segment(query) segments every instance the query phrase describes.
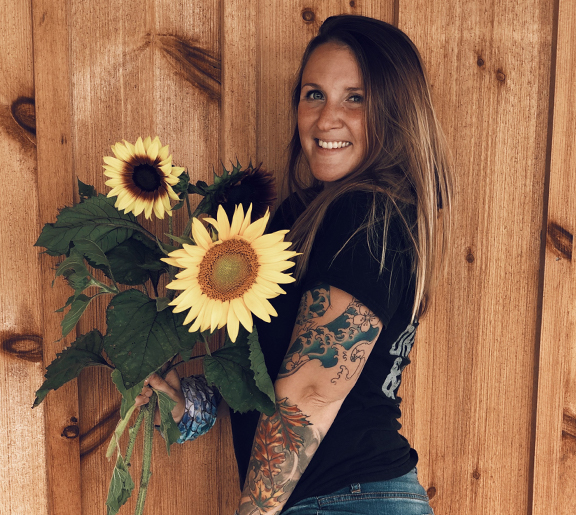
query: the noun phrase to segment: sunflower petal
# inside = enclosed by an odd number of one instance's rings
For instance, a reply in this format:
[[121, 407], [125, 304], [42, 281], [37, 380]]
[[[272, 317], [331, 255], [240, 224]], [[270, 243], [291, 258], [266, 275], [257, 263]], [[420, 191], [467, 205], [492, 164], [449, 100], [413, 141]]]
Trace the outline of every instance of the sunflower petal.
[[213, 245], [212, 239], [200, 220], [194, 217], [192, 228], [192, 235], [194, 240], [196, 244], [207, 250]]
[[241, 227], [239, 231], [239, 235], [243, 235], [245, 230], [250, 226], [251, 220], [252, 208], [252, 204], [250, 204], [247, 211], [245, 216]]
[[138, 138], [135, 145], [135, 153], [137, 157], [142, 157], [146, 156], [146, 153], [144, 145], [141, 137], [138, 137]]
[[221, 315], [220, 319], [218, 323], [218, 329], [222, 328], [226, 323], [228, 316], [230, 306], [230, 302], [225, 300], [222, 304], [222, 308]]
[[232, 220], [230, 232], [230, 238], [238, 235], [243, 224], [244, 220], [244, 214], [242, 204], [235, 206], [235, 211], [233, 215]]
[[269, 281], [281, 284], [286, 284], [294, 282], [295, 280], [293, 277], [282, 273], [271, 270], [267, 270], [262, 267], [258, 270], [258, 275], [265, 279], [269, 280]]
[[155, 139], [148, 147], [147, 150], [147, 155], [149, 159], [153, 162], [155, 161], [158, 156], [159, 148], [160, 148], [158, 143]]
[[257, 316], [261, 319], [267, 322], [271, 321], [270, 317], [265, 308], [256, 294], [250, 290], [243, 295], [243, 299], [247, 307]]
[[239, 331], [239, 320], [234, 311], [230, 303], [228, 311], [227, 322], [227, 330], [229, 335], [232, 342], [235, 342]]
[[265, 216], [252, 223], [242, 234], [243, 237], [250, 242], [255, 239], [262, 236], [266, 228], [269, 216]]
[[114, 145], [111, 148], [117, 158], [122, 160], [125, 161], [129, 161], [131, 157], [131, 155], [128, 149], [122, 144], [118, 142]]
[[230, 301], [230, 305], [235, 314], [242, 325], [250, 332], [252, 331], [253, 323], [252, 316], [250, 310], [247, 308], [242, 299], [237, 298]]
[[260, 237], [253, 240], [252, 245], [255, 249], [267, 248], [271, 247], [283, 240], [284, 236], [290, 231], [287, 230], [281, 230], [268, 234], [266, 234]]
[[221, 205], [219, 205], [217, 215], [218, 225], [214, 227], [216, 227], [218, 234], [219, 239], [224, 240], [229, 238], [231, 229], [229, 221], [225, 211]]
[[222, 304], [223, 304], [221, 300], [216, 299], [214, 305], [211, 316], [210, 323], [210, 327], [211, 331], [217, 330], [222, 315], [223, 309]]

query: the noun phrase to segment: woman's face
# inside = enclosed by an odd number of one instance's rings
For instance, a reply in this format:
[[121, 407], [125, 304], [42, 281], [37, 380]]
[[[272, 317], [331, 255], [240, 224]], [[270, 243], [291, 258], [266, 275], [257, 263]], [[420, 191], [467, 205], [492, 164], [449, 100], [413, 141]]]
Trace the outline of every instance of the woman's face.
[[347, 47], [336, 43], [325, 43], [313, 51], [303, 71], [301, 85], [301, 93], [298, 109], [298, 130], [303, 151], [314, 177], [320, 181], [329, 182], [337, 180], [347, 175], [363, 161], [366, 151], [365, 95], [363, 82], [359, 67], [353, 54]]

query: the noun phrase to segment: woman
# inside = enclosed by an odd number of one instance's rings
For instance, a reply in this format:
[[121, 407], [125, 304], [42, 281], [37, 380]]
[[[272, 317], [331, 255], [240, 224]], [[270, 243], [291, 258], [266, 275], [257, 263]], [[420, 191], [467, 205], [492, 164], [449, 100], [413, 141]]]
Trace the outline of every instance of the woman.
[[[273, 416], [231, 413], [235, 449], [243, 485], [239, 514], [284, 513], [291, 515], [345, 513], [428, 514], [433, 512], [416, 475], [417, 454], [398, 432], [400, 415], [398, 390], [420, 317], [424, 314], [448, 235], [451, 184], [445, 143], [432, 106], [428, 84], [418, 52], [406, 35], [391, 25], [361, 16], [338, 16], [327, 19], [304, 53], [292, 100], [298, 122], [291, 142], [288, 179], [292, 194], [277, 211], [269, 230], [292, 229], [287, 237], [301, 254], [295, 272], [298, 281], [272, 302], [280, 315], [269, 324], [258, 323], [259, 338], [276, 391], [277, 408]], [[169, 376], [167, 383], [152, 375], [149, 384], [181, 400], [173, 413], [178, 422], [186, 410], [177, 376]], [[444, 230], [437, 230], [440, 211]]]

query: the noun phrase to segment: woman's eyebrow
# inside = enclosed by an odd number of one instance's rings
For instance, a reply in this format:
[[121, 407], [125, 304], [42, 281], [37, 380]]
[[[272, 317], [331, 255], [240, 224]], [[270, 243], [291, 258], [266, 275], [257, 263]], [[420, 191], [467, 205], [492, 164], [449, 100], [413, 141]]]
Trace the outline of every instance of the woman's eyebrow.
[[[320, 85], [313, 83], [306, 83], [301, 86], [301, 88], [310, 87], [318, 89], [322, 89]], [[346, 91], [362, 91], [364, 88], [360, 86], [356, 87], [348, 87], [347, 86]]]

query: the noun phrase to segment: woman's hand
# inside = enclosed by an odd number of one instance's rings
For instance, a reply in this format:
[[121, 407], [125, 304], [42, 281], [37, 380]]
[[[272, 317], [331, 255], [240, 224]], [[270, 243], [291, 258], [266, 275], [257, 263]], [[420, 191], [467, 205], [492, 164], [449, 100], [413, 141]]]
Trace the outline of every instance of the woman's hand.
[[[146, 379], [141, 393], [136, 398], [135, 402], [136, 406], [141, 406], [148, 403], [154, 389], [165, 393], [173, 400], [177, 402], [176, 406], [172, 409], [172, 415], [177, 425], [180, 422], [185, 412], [185, 399], [181, 388], [179, 375], [175, 370], [171, 370], [164, 379], [159, 375], [155, 373], [150, 376]], [[160, 415], [158, 407], [154, 419], [154, 425], [160, 425]]]

